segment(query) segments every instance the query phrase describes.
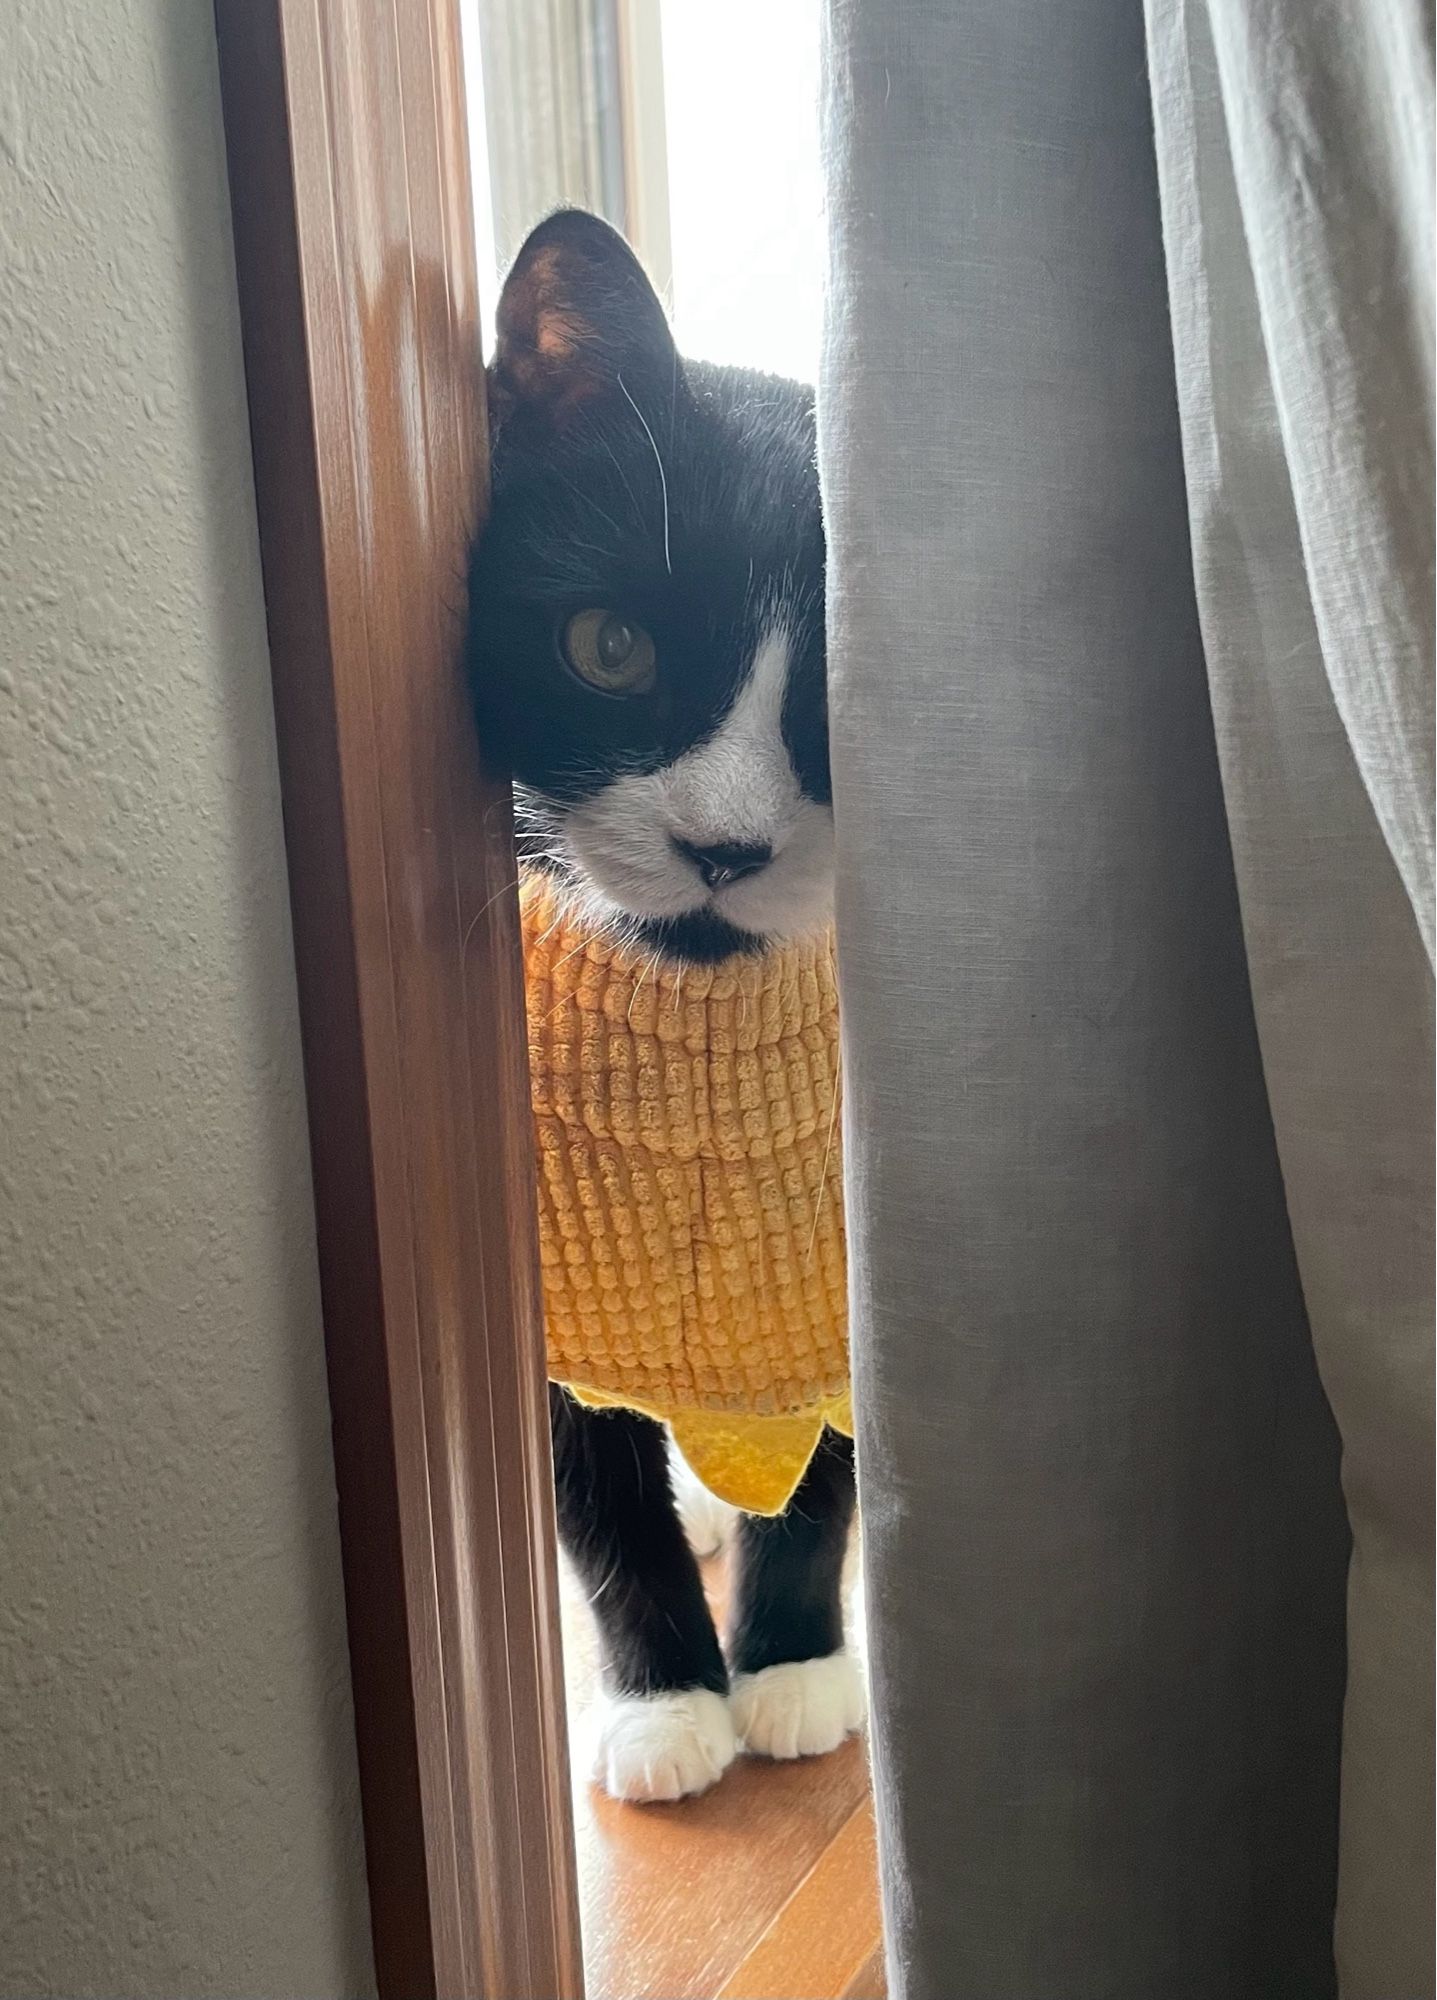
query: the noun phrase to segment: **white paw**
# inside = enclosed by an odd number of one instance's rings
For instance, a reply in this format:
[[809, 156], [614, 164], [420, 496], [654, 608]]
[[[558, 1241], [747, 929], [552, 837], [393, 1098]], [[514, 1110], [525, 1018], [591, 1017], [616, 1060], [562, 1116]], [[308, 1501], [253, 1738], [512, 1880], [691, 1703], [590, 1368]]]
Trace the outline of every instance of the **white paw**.
[[678, 1514], [693, 1553], [702, 1560], [716, 1555], [724, 1545], [737, 1515], [737, 1510], [713, 1494], [693, 1473], [675, 1444], [670, 1441], [669, 1460], [672, 1490]]
[[736, 1728], [748, 1751], [780, 1759], [825, 1754], [862, 1727], [867, 1709], [862, 1673], [853, 1655], [843, 1649], [829, 1656], [773, 1666], [736, 1679], [731, 1700]]
[[737, 1744], [729, 1708], [723, 1697], [707, 1689], [693, 1689], [681, 1692], [607, 1698], [600, 1713], [594, 1776], [614, 1798], [636, 1802], [671, 1801], [704, 1791], [718, 1779], [735, 1756]]

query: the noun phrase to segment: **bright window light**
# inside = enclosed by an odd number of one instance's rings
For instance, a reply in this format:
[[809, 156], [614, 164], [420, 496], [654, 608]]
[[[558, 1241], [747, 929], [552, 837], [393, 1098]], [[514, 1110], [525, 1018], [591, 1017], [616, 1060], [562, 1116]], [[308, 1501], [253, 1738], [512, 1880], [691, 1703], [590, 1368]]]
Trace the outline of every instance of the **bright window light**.
[[824, 242], [818, 106], [819, 8], [817, 0], [661, 0], [675, 331], [681, 351], [698, 358], [753, 367], [811, 382], [816, 378], [821, 340]]
[[[646, 194], [668, 216], [662, 242], [636, 243], [671, 302], [678, 345], [686, 355], [814, 381], [820, 353], [825, 251], [818, 109], [820, 0], [616, 0], [600, 0], [595, 17], [638, 24], [634, 34], [613, 33], [623, 72], [618, 89], [647, 128], [662, 165]], [[555, 48], [553, 36], [579, 17], [557, 6], [553, 20], [527, 12], [534, 0], [487, 0], [502, 21], [509, 63], [496, 87], [518, 91], [527, 131], [553, 144], [500, 145], [503, 185], [495, 185], [491, 170], [479, 0], [461, 0], [485, 353], [492, 351], [493, 313], [502, 269], [523, 231], [561, 200], [599, 208], [603, 200], [586, 164], [595, 148], [591, 119], [620, 115], [612, 87], [597, 81], [592, 95], [572, 89], [573, 62], [591, 58], [591, 45]]]

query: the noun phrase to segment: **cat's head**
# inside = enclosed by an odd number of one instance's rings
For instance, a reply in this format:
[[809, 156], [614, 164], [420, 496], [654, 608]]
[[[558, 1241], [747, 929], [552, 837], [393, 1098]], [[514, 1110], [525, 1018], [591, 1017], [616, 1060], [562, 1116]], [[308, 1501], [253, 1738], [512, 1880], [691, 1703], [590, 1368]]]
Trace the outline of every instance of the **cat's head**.
[[528, 237], [502, 290], [489, 384], [493, 449], [492, 513], [471, 562], [469, 668], [484, 743], [516, 775], [522, 850], [571, 881], [590, 913], [652, 949], [703, 962], [820, 930], [831, 915], [833, 839], [825, 688], [824, 555], [810, 390], [772, 377], [681, 360], [654, 289], [620, 236], [593, 216], [569, 210], [550, 217]]

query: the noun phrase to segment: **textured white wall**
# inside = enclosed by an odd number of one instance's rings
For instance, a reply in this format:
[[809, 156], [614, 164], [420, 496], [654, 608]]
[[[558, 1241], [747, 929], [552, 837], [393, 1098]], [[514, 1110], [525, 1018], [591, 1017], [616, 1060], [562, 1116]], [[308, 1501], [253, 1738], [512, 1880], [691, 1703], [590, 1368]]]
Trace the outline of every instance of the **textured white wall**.
[[323, 1996], [368, 1991], [370, 1970], [280, 818], [209, 0], [0, 0], [0, 1990], [7, 1994]]

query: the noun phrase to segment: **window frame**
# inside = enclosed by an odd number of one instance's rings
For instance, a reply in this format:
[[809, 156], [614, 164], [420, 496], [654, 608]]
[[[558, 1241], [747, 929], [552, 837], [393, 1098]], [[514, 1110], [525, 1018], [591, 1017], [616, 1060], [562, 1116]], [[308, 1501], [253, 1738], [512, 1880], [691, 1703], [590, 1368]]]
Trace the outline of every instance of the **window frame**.
[[575, 204], [603, 216], [622, 231], [639, 256], [661, 297], [672, 303], [672, 258], [661, 0], [460, 0], [471, 79], [483, 78], [483, 104], [471, 126], [474, 148], [483, 154], [478, 184], [484, 208], [480, 242], [503, 270], [533, 223], [556, 207]]

